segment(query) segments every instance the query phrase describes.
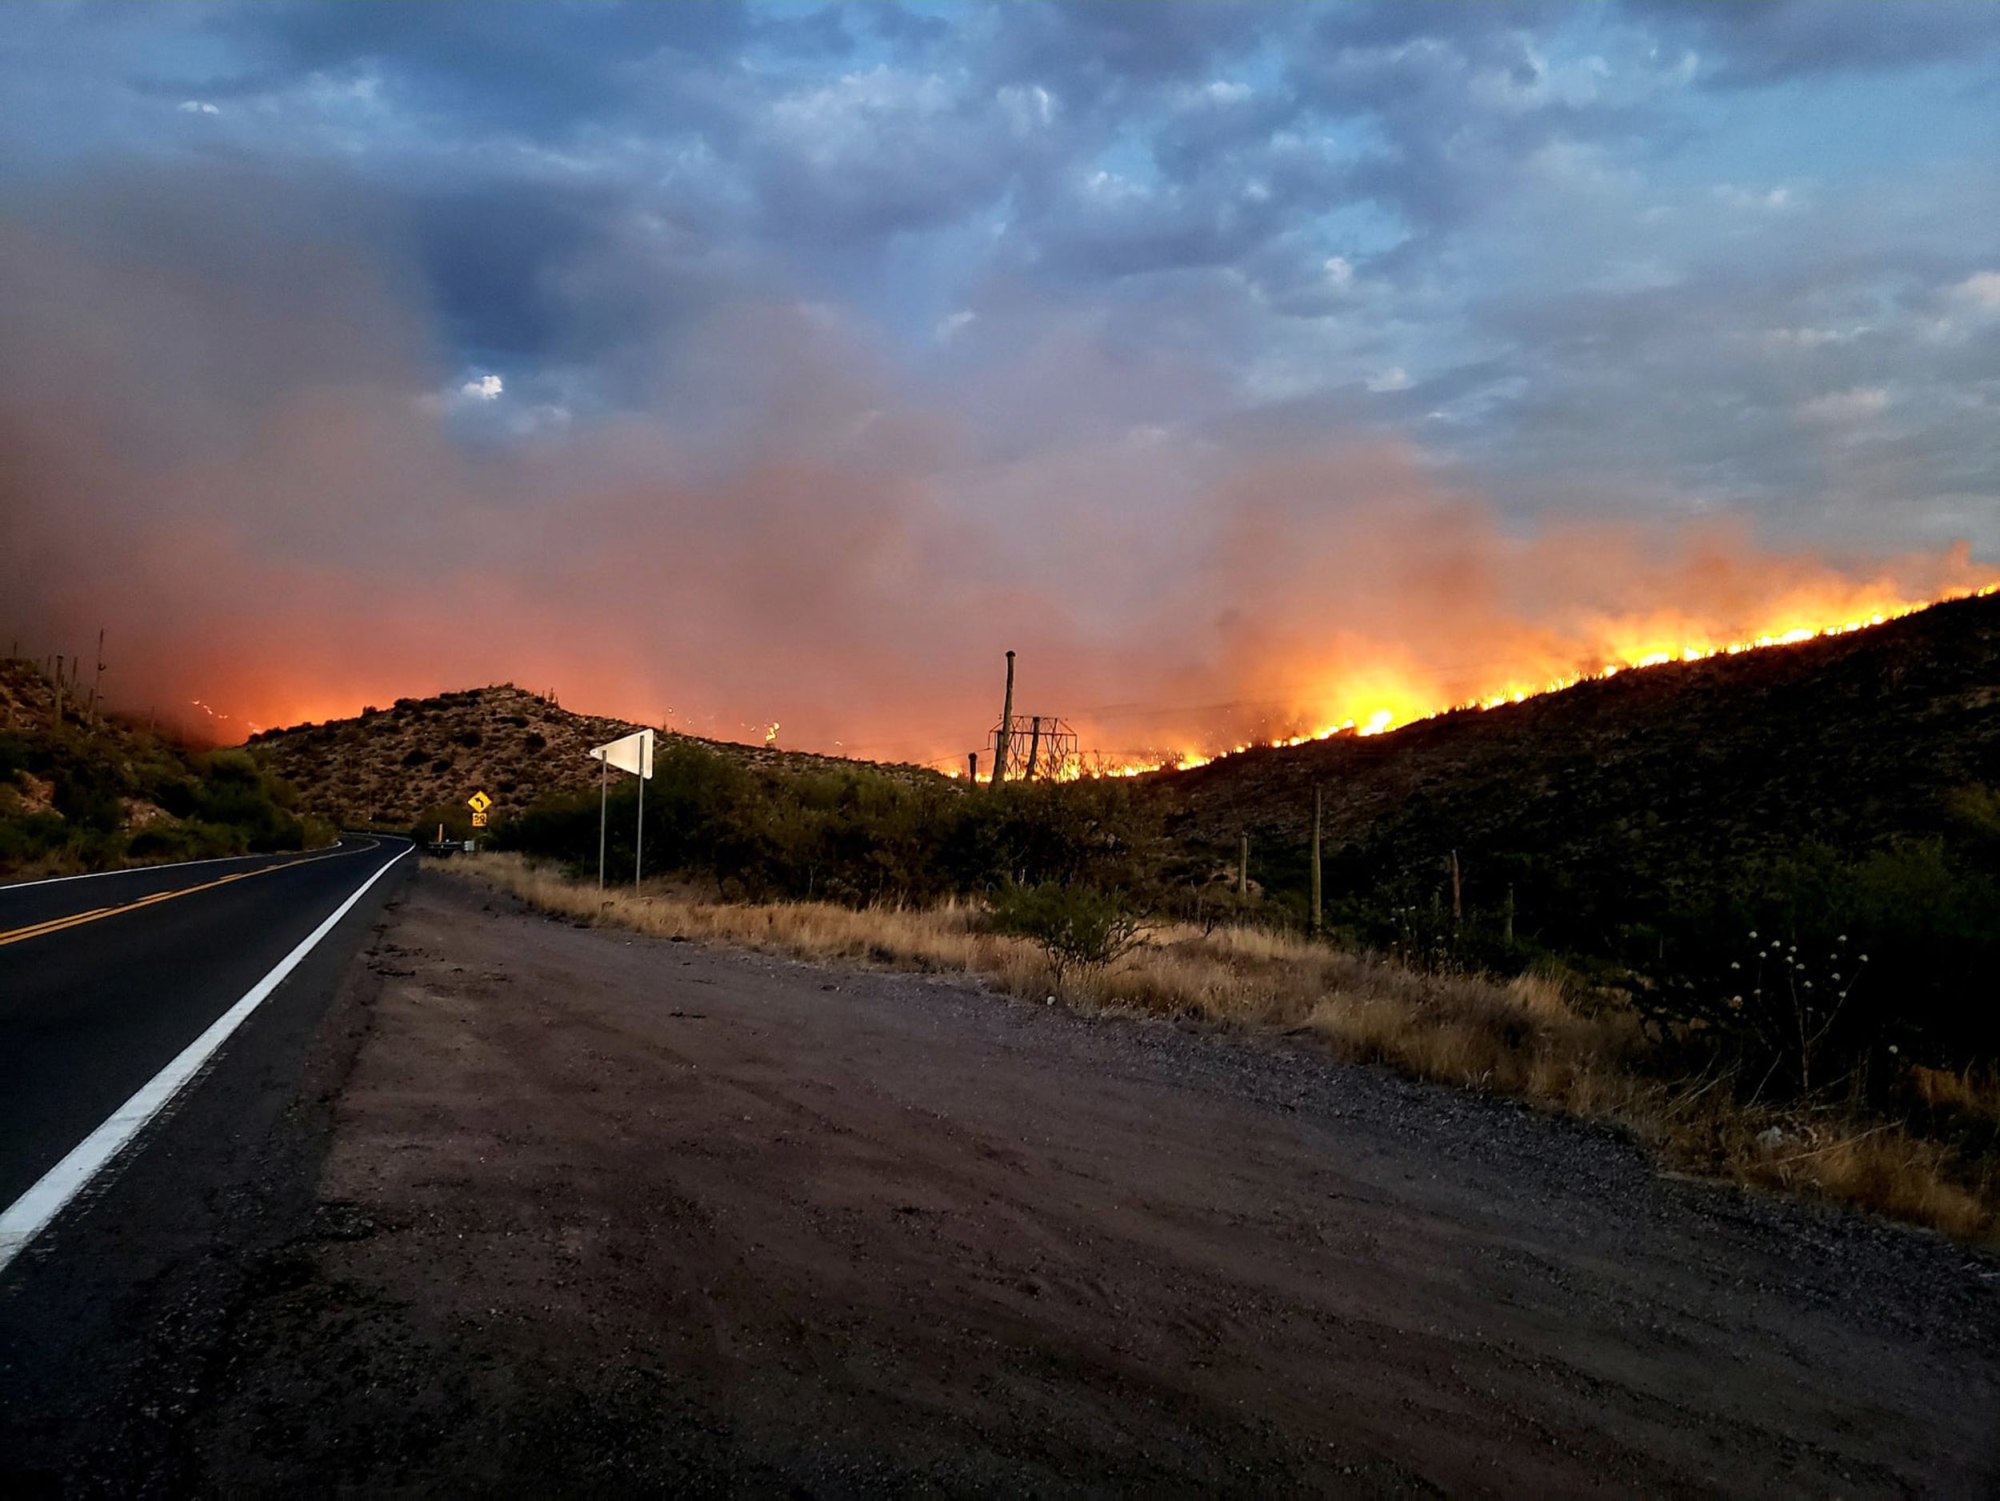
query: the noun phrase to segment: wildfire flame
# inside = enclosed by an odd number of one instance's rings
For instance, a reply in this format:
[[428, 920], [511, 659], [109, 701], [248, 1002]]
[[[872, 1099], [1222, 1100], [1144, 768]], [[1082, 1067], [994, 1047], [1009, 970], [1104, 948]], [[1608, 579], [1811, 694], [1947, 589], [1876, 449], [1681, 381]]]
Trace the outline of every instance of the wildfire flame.
[[1156, 771], [1196, 769], [1224, 756], [1261, 748], [1286, 748], [1347, 734], [1371, 736], [1451, 713], [1493, 709], [1623, 673], [1677, 662], [1687, 663], [1854, 633], [1953, 599], [2000, 594], [2000, 582], [1925, 600], [1882, 600], [1850, 618], [1799, 621], [1794, 614], [1758, 633], [1740, 639], [1720, 640], [1698, 635], [1676, 639], [1671, 634], [1681, 622], [1621, 622], [1606, 635], [1608, 645], [1596, 666], [1537, 680], [1503, 682], [1470, 697], [1444, 702], [1425, 697], [1427, 684], [1421, 671], [1378, 668], [1341, 675], [1323, 686], [1323, 698], [1345, 711], [1339, 719], [1329, 717], [1310, 730], [1266, 739], [1242, 741], [1223, 750], [1187, 747], [1099, 768], [1094, 774], [1126, 778]]

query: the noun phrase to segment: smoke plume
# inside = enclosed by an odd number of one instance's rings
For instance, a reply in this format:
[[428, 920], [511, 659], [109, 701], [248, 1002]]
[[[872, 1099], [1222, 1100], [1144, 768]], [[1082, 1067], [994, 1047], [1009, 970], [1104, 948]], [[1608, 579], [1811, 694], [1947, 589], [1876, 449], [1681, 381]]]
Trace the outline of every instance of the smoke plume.
[[[85, 650], [106, 629], [110, 701], [237, 738], [255, 728], [342, 715], [400, 696], [502, 680], [558, 691], [566, 705], [757, 741], [777, 721], [782, 745], [957, 765], [996, 716], [1002, 651], [1020, 651], [1019, 709], [1068, 716], [1090, 746], [1119, 761], [1418, 714], [1656, 653], [1840, 622], [1991, 581], [1965, 551], [1860, 559], [1769, 548], [1740, 517], [1687, 524], [1504, 519], [1403, 442], [1351, 433], [1265, 453], [1138, 428], [1115, 441], [1056, 436], [997, 453], [837, 316], [762, 285], [721, 283], [664, 344], [623, 353], [651, 400], [568, 405], [445, 361], [433, 311], [364, 203], [222, 175], [167, 183], [111, 181], [0, 225], [0, 625], [28, 654]], [[1046, 345], [989, 374], [988, 393], [1032, 389]]]

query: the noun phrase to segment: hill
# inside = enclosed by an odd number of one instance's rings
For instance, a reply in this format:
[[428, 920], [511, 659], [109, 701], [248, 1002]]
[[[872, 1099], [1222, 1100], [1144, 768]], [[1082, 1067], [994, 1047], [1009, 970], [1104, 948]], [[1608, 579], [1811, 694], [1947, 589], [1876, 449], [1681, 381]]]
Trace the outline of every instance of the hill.
[[[1326, 880], [1330, 910], [1377, 941], [1419, 942], [1423, 929], [1505, 936], [1511, 910], [1515, 941], [1656, 968], [1706, 927], [1709, 950], [1733, 927], [1738, 945], [1762, 912], [1817, 906], [1831, 924], [1871, 881], [1877, 902], [1942, 925], [1937, 943], [2000, 935], [2000, 910], [1978, 910], [1991, 893], [1964, 873], [1991, 864], [2000, 835], [1991, 788], [2000, 787], [2000, 595], [1951, 601], [1869, 630], [1707, 660], [1631, 671], [1497, 709], [1460, 711], [1376, 737], [1345, 736], [1289, 748], [1253, 750], [1159, 779], [1182, 837], [1220, 851], [1251, 835], [1253, 876], [1293, 902], [1302, 901], [1314, 787], [1323, 789]], [[1456, 852], [1462, 922], [1452, 923], [1452, 854]]]
[[1948, 790], [1968, 783], [2000, 781], [2000, 594], [1948, 602], [1865, 631], [1698, 661], [1632, 670], [1498, 708], [1454, 712], [1377, 736], [1343, 735], [1292, 747], [1249, 749], [1186, 772], [1165, 774], [1188, 833], [1232, 841], [1241, 829], [1299, 843], [1310, 829], [1313, 788], [1324, 788], [1327, 849], [1375, 855], [1388, 868], [1458, 849], [1565, 847], [1607, 853], [1637, 840], [1678, 850], [1689, 865], [1713, 866], [1769, 842], [1814, 839], [1856, 850], [1890, 834], [1939, 829]]
[[[497, 816], [520, 812], [548, 796], [595, 788], [599, 772], [587, 749], [642, 727], [624, 719], [575, 713], [537, 694], [505, 684], [398, 700], [388, 710], [368, 708], [353, 718], [263, 731], [246, 742], [262, 763], [299, 788], [303, 806], [345, 824], [409, 825], [431, 808], [458, 808], [477, 789], [489, 793]], [[862, 766], [908, 779], [944, 779], [922, 767], [886, 767], [835, 757], [726, 742], [662, 731], [662, 741], [702, 746], [744, 766], [813, 770]]]

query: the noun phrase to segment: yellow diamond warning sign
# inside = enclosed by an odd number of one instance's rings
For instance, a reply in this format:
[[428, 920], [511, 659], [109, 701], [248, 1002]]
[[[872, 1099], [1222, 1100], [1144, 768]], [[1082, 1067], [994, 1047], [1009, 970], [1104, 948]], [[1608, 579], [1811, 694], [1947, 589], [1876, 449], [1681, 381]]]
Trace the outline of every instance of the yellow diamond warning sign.
[[492, 805], [492, 799], [482, 790], [475, 793], [466, 801], [475, 814], [484, 814]]

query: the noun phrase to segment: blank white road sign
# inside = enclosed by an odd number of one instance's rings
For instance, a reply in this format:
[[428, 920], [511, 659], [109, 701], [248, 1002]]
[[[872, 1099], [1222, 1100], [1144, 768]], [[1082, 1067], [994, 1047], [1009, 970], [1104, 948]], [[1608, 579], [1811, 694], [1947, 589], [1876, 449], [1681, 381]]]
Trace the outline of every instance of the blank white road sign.
[[591, 757], [606, 762], [610, 766], [650, 779], [653, 774], [655, 732], [650, 729], [643, 729], [624, 737], [591, 749], [589, 753]]

